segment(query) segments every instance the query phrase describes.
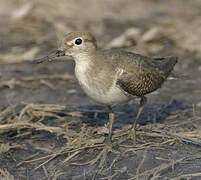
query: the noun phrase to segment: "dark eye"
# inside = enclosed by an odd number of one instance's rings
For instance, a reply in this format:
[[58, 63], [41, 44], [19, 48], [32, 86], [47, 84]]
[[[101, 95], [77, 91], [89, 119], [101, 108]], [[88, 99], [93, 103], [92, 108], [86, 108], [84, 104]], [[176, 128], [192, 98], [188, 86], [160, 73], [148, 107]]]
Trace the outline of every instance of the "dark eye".
[[78, 45], [80, 45], [82, 43], [82, 39], [79, 38], [75, 40], [75, 44]]

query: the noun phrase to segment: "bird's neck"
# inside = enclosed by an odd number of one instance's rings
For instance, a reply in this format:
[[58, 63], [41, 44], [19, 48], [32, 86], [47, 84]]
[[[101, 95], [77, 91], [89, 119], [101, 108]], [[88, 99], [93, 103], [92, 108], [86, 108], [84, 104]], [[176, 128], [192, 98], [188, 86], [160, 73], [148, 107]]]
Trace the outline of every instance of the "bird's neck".
[[80, 53], [82, 54], [77, 54], [73, 56], [76, 65], [75, 66], [76, 71], [79, 71], [81, 73], [85, 73], [91, 69], [89, 68], [92, 68], [94, 64], [95, 64], [93, 55], [88, 53]]

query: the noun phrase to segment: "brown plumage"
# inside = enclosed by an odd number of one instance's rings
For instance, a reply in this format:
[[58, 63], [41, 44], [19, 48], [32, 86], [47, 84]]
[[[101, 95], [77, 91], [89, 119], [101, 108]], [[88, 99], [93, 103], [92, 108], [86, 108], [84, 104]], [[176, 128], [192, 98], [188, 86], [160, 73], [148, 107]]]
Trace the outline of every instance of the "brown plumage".
[[[88, 32], [74, 32], [66, 35], [62, 41], [60, 49], [56, 52], [55, 57], [67, 55], [72, 56], [74, 59], [76, 64], [75, 69], [75, 73], [78, 80], [85, 93], [95, 101], [98, 103], [103, 104], [108, 106], [110, 111], [109, 116], [110, 121], [109, 128], [109, 140], [111, 140], [112, 130], [112, 126], [114, 119], [114, 114], [111, 107], [119, 104], [128, 102], [131, 99], [137, 97], [141, 98], [140, 105], [135, 122], [134, 122], [131, 133], [135, 141], [136, 126], [140, 115], [146, 103], [146, 99], [145, 95], [154, 91], [161, 87], [161, 86], [173, 69], [175, 64], [177, 63], [177, 57], [152, 58], [133, 53], [120, 50], [98, 50], [96, 39]], [[39, 60], [41, 62], [48, 59], [48, 55], [47, 57]]]
[[[125, 69], [126, 69], [123, 73], [117, 80], [117, 85], [129, 94], [140, 97], [152, 92], [160, 88], [163, 83], [167, 78], [170, 73], [173, 69], [174, 66], [177, 62], [177, 57], [167, 57], [158, 59], [154, 59], [136, 54], [132, 53], [129, 53], [129, 56], [132, 60], [132, 61], [127, 60], [127, 63], [120, 68]], [[121, 52], [121, 55], [125, 53], [124, 58], [128, 53], [126, 52]]]

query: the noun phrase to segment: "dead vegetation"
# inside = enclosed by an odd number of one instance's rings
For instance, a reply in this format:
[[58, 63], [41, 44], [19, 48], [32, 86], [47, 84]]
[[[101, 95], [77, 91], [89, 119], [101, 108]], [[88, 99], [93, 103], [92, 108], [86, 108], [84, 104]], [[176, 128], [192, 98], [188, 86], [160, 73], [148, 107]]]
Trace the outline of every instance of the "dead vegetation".
[[71, 83], [75, 81], [75, 77], [71, 75], [67, 74], [61, 74], [63, 75], [56, 74], [54, 75], [50, 75], [52, 76], [46, 75], [42, 75], [34, 77], [27, 77], [17, 78], [19, 79], [14, 78], [7, 80], [5, 80], [0, 82], [0, 88], [7, 87], [11, 89], [13, 89], [17, 87], [28, 88], [34, 89], [40, 87], [42, 85], [44, 85], [50, 88], [51, 89], [55, 89], [55, 86], [49, 81], [54, 80], [59, 80], [70, 81]]
[[[29, 164], [34, 165], [34, 170], [36, 171], [41, 168], [43, 169], [49, 166], [47, 164], [61, 156], [59, 165], [67, 167], [72, 166], [89, 167], [93, 169], [79, 176], [83, 178], [84, 176], [89, 177], [92, 173], [94, 178], [100, 176], [105, 177], [102, 179], [111, 179], [127, 171], [127, 167], [116, 168], [117, 165], [121, 158], [129, 154], [134, 154], [139, 151], [143, 151], [144, 153], [143, 157], [136, 170], [136, 175], [129, 178], [130, 179], [147, 179], [156, 177], [160, 177], [161, 173], [170, 168], [170, 169], [179, 164], [184, 164], [201, 158], [200, 154], [193, 154], [177, 159], [171, 159], [167, 160], [156, 157], [158, 160], [167, 161], [146, 171], [141, 172], [141, 166], [143, 166], [147, 157], [147, 151], [158, 150], [173, 147], [182, 146], [186, 148], [190, 148], [190, 146], [201, 147], [201, 137], [199, 133], [201, 126], [200, 124], [201, 116], [193, 116], [186, 121], [185, 123], [190, 125], [192, 124], [196, 128], [192, 131], [182, 128], [184, 121], [177, 124], [177, 131], [173, 132], [173, 127], [175, 124], [175, 120], [169, 121], [163, 125], [158, 126], [152, 125], [142, 126], [137, 133], [138, 143], [134, 144], [128, 137], [128, 127], [124, 127], [121, 129], [115, 129], [113, 137], [113, 147], [114, 151], [107, 153], [104, 161], [103, 162], [104, 152], [105, 154], [104, 147], [105, 133], [108, 133], [106, 127], [102, 127], [94, 128], [78, 121], [76, 122], [68, 121], [69, 117], [73, 117], [79, 119], [85, 117], [87, 112], [75, 111], [65, 106], [50, 104], [24, 104], [19, 112], [15, 112], [16, 106], [6, 108], [0, 115], [2, 122], [5, 122], [5, 119], [10, 118], [9, 123], [0, 124], [0, 134], [13, 134], [10, 132], [15, 132], [11, 139], [33, 139], [33, 146], [38, 151], [45, 152], [46, 155], [41, 156], [37, 153], [31, 155], [23, 160], [17, 162], [17, 167], [22, 167]], [[34, 141], [40, 139], [40, 135], [44, 130], [56, 137], [61, 138], [66, 142], [56, 150], [53, 148], [41, 147], [36, 145]], [[24, 147], [17, 143], [14, 145], [4, 144], [2, 143], [0, 147], [1, 156], [11, 149], [24, 149], [29, 150], [24, 145]], [[58, 164], [52, 169], [54, 169], [48, 177], [59, 176], [66, 173], [58, 169]], [[177, 178], [184, 177], [193, 177], [200, 176], [200, 173], [193, 173], [180, 176], [179, 174]], [[193, 113], [185, 110], [180, 112], [180, 118], [187, 113]], [[61, 172], [56, 175], [52, 172]], [[94, 167], [98, 167], [98, 169], [94, 171]], [[111, 170], [113, 173], [108, 175]], [[174, 118], [174, 113], [169, 119], [173, 116]], [[76, 128], [74, 123], [76, 123]]]
[[14, 176], [10, 174], [7, 170], [4, 170], [0, 169], [0, 179], [3, 180], [14, 180]]

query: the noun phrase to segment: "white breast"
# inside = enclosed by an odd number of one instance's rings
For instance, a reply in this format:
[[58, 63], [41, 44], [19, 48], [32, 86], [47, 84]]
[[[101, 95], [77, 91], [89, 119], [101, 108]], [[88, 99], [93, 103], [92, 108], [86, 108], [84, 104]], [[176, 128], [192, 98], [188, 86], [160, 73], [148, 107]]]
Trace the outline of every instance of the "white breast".
[[87, 95], [92, 98], [92, 99], [98, 103], [108, 105], [114, 105], [123, 103], [128, 101], [129, 99], [119, 88], [115, 86], [115, 82], [113, 87], [112, 85], [111, 88], [106, 92], [102, 89], [95, 86], [94, 85], [95, 83], [91, 81], [94, 81], [94, 78], [90, 78], [88, 73], [87, 73], [90, 66], [89, 62], [86, 58], [86, 60], [82, 59], [83, 60], [76, 61], [75, 72], [75, 74], [79, 82], [79, 83]]

